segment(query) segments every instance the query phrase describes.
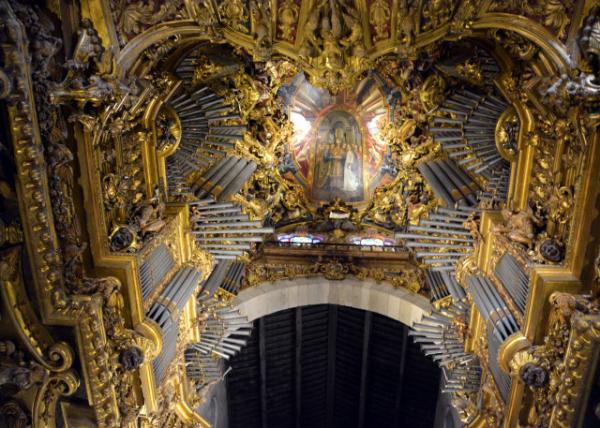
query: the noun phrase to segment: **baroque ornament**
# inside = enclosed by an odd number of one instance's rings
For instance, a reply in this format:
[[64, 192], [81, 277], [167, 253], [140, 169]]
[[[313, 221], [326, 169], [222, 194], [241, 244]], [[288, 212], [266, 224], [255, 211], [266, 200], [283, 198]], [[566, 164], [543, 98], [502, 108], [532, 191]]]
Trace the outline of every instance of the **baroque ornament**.
[[308, 74], [310, 82], [316, 86], [327, 88], [330, 92], [335, 93], [355, 82], [369, 67], [372, 63], [368, 59], [360, 16], [357, 9], [348, 2], [336, 0], [330, 2], [322, 1], [311, 11], [305, 24], [302, 44], [298, 55], [307, 61], [315, 71]]
[[[21, 204], [14, 221], [0, 221], [0, 263], [0, 291], [20, 347], [2, 341], [2, 390], [24, 389], [31, 400], [9, 397], [0, 405], [0, 425], [54, 427], [58, 399], [77, 390], [84, 392], [100, 428], [129, 425], [183, 428], [203, 423], [191, 409], [210, 393], [208, 388], [190, 396], [182, 356], [192, 337], [207, 328], [209, 308], [190, 321], [191, 297], [177, 322], [176, 350], [164, 381], [155, 379], [151, 363], [166, 335], [145, 317], [180, 269], [196, 269], [203, 284], [216, 266], [244, 263], [258, 250], [269, 252], [261, 240], [273, 231], [305, 230], [310, 245], [281, 247], [288, 258], [302, 251], [313, 252], [310, 264], [251, 258], [245, 279], [250, 285], [269, 280], [317, 276], [339, 281], [350, 276], [384, 282], [432, 297], [432, 288], [425, 287], [425, 270], [406, 260], [413, 256], [400, 246], [353, 245], [371, 239], [360, 234], [368, 228], [380, 230], [386, 244], [391, 230], [430, 230], [428, 248], [451, 245], [468, 250], [442, 267], [450, 295], [435, 299], [436, 312], [447, 313], [473, 298], [463, 281], [504, 250], [531, 274], [538, 268], [534, 262], [557, 262], [548, 277], [572, 278], [580, 234], [590, 222], [586, 209], [594, 176], [585, 170], [597, 138], [599, 24], [598, 9], [583, 10], [572, 1], [369, 1], [332, 0], [263, 2], [234, 0], [136, 1], [111, 2], [110, 10], [81, 7], [81, 28], [74, 46], [69, 30], [76, 19], [50, 1], [55, 16], [50, 19], [37, 8], [2, 0], [0, 4], [2, 62], [0, 96], [6, 105], [12, 145], [8, 152], [12, 169], [0, 183], [0, 205]], [[531, 389], [535, 402], [530, 425], [571, 424], [584, 366], [598, 337], [597, 310], [587, 299], [559, 294], [552, 296], [553, 318], [546, 342], [514, 357], [514, 378]], [[330, 196], [312, 204], [294, 177], [302, 167], [287, 143], [307, 123], [289, 120], [298, 110], [286, 103], [303, 71], [312, 83], [339, 96], [336, 108], [349, 110], [349, 87], [368, 112], [371, 84], [381, 88], [383, 112], [366, 119], [361, 126], [329, 127], [322, 141], [335, 146], [318, 152], [323, 168], [314, 173], [325, 183], [333, 171], [352, 177], [357, 164], [381, 156], [366, 175], [389, 174], [360, 203]], [[464, 172], [479, 196], [513, 192], [486, 204], [478, 200], [455, 206], [441, 200], [430, 180], [418, 171], [429, 162], [454, 159], [447, 147], [471, 138], [464, 116], [486, 122], [485, 116], [505, 114], [508, 100], [516, 110], [499, 120], [489, 151], [508, 167], [506, 189], [477, 166]], [[466, 424], [479, 415], [484, 426], [498, 426], [512, 404], [500, 399], [491, 368], [494, 356], [484, 326], [469, 327], [465, 316], [456, 326], [460, 347], [481, 357], [486, 378], [478, 390], [452, 394], [452, 403]], [[194, 156], [202, 165], [182, 176], [190, 194], [175, 196], [165, 161], [180, 145], [183, 132], [188, 130], [201, 148], [181, 157], [185, 166]], [[53, 339], [46, 325], [73, 327], [85, 389], [70, 368], [74, 355], [70, 347]], [[240, 185], [225, 198], [199, 188], [209, 170]], [[371, 127], [381, 139], [381, 150], [351, 151], [350, 129], [362, 133]], [[449, 66], [444, 61], [458, 38], [485, 50], [498, 43], [488, 56], [461, 56]], [[240, 241], [221, 233], [230, 213], [264, 232], [261, 236], [237, 230]], [[199, 249], [192, 243], [203, 230], [190, 228], [200, 210], [225, 212], [209, 216], [213, 230]], [[483, 216], [463, 214], [474, 206], [502, 215], [505, 223], [487, 230]], [[26, 282], [20, 266], [20, 246], [26, 247], [31, 263], [31, 283]], [[340, 254], [314, 255], [328, 246], [307, 235], [320, 231]], [[168, 272], [147, 271], [152, 254], [159, 254]], [[175, 97], [194, 102], [173, 113], [167, 106]], [[247, 167], [247, 176], [238, 176], [238, 168], [217, 168], [217, 160]], [[179, 112], [203, 110], [195, 126]], [[397, 261], [395, 266], [363, 262], [368, 257]], [[531, 313], [514, 316], [519, 327], [529, 324]], [[440, 233], [436, 226], [454, 228], [458, 237]], [[467, 106], [473, 102], [485, 108], [476, 114]], [[485, 91], [486, 104], [469, 90]], [[70, 60], [58, 60], [65, 50], [74, 52]], [[544, 313], [533, 300], [531, 314]], [[501, 299], [511, 300], [510, 293], [499, 289]], [[27, 296], [35, 290], [39, 308]], [[338, 188], [350, 185], [336, 175]], [[65, 47], [55, 34], [65, 31]], [[570, 24], [584, 22], [579, 34]], [[18, 347], [29, 355], [20, 360]], [[196, 212], [184, 204], [198, 203]]]
[[283, 0], [279, 6], [277, 17], [278, 17], [278, 21], [279, 37], [284, 40], [289, 41], [293, 41], [295, 35], [299, 13], [299, 8], [295, 1], [296, 0]]

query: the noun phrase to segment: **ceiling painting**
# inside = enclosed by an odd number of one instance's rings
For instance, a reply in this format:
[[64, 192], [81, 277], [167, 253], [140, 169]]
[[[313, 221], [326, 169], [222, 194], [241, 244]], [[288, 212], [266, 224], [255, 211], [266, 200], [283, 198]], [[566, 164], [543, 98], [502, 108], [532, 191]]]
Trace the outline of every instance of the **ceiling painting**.
[[316, 205], [339, 198], [348, 204], [364, 204], [378, 185], [391, 181], [392, 177], [382, 172], [384, 157], [388, 149], [386, 142], [380, 137], [380, 131], [387, 122], [390, 114], [383, 90], [375, 77], [368, 77], [353, 88], [341, 91], [334, 95], [323, 89], [315, 88], [300, 74], [282, 91], [288, 108], [288, 115], [294, 127], [294, 133], [288, 144], [287, 149], [293, 160], [293, 166], [286, 174], [287, 178], [293, 179], [301, 184], [310, 203]]

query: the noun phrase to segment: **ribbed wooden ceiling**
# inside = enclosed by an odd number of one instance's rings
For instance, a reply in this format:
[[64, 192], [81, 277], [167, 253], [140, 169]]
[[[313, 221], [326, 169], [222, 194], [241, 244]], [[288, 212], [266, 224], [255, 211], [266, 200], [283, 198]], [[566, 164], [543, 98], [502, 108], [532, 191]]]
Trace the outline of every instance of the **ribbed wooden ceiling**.
[[391, 319], [369, 312], [336, 305], [319, 305], [285, 310], [255, 321], [254, 332], [247, 345], [231, 362], [232, 371], [227, 377], [229, 428], [345, 427], [432, 427], [438, 395], [440, 372], [436, 365], [418, 349], [407, 336], [407, 327]]

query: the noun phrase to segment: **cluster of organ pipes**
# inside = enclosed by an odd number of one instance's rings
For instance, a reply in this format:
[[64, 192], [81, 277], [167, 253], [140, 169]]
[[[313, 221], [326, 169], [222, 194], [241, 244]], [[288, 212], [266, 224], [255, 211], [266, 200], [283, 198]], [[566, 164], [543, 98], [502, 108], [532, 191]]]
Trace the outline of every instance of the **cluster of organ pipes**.
[[251, 250], [253, 245], [263, 241], [263, 237], [274, 232], [273, 227], [263, 227], [261, 221], [251, 221], [237, 204], [230, 202], [216, 202], [211, 196], [205, 199], [189, 203], [191, 212], [190, 219], [192, 230], [198, 247], [205, 251], [210, 253], [218, 260], [233, 260]]
[[509, 310], [507, 305], [492, 282], [486, 277], [482, 275], [467, 275], [465, 279], [474, 303], [478, 310], [484, 318], [490, 325], [491, 332], [501, 343], [520, 328], [517, 322]]
[[165, 243], [159, 245], [147, 254], [139, 266], [138, 271], [140, 280], [142, 299], [145, 304], [151, 299], [157, 288], [163, 281], [169, 272], [173, 269], [175, 262], [171, 253]]
[[459, 301], [451, 305], [447, 308], [443, 308], [423, 317], [420, 322], [413, 324], [412, 329], [408, 334], [414, 337], [414, 342], [420, 344], [425, 355], [430, 356], [441, 366], [450, 366], [464, 364], [473, 360], [474, 356], [464, 352], [462, 333], [458, 327], [460, 322], [464, 323], [465, 317], [470, 307], [464, 302]]
[[219, 380], [223, 379], [232, 368], [229, 368], [223, 372], [222, 361], [221, 359], [217, 358], [208, 357], [195, 349], [189, 348], [184, 352], [186, 373], [187, 377], [195, 383], [198, 391], [205, 386]]
[[199, 285], [201, 273], [195, 269], [190, 267], [182, 267], [175, 274], [160, 293], [158, 297], [149, 308], [146, 315], [159, 326], [162, 334], [163, 342], [162, 350], [156, 359], [152, 361], [155, 378], [160, 381], [175, 356], [178, 331], [178, 322], [185, 305]]
[[257, 166], [254, 161], [248, 160], [235, 156], [226, 156], [215, 162], [211, 168], [203, 174], [193, 186], [192, 191], [196, 197], [201, 199], [211, 195], [215, 196], [219, 200], [224, 200], [240, 191], [244, 185], [255, 171]]
[[478, 390], [481, 382], [481, 370], [477, 357], [473, 354], [464, 351], [464, 327], [469, 311], [469, 304], [463, 300], [456, 300], [448, 307], [434, 311], [429, 315], [424, 315], [420, 322], [414, 324], [408, 334], [414, 338], [414, 343], [419, 343], [424, 354], [432, 357], [434, 361], [438, 363], [444, 372], [444, 381], [443, 392], [466, 392]]
[[186, 373], [188, 377], [196, 382], [200, 386], [222, 377], [220, 359], [228, 360], [239, 352], [245, 344], [252, 331], [252, 323], [236, 309], [220, 300], [215, 294], [206, 289], [198, 298], [198, 318], [201, 332], [200, 341], [189, 345], [185, 352]]
[[478, 198], [480, 206], [494, 207], [498, 201], [504, 201], [507, 199], [508, 195], [510, 172], [509, 168], [495, 169], [491, 172], [491, 176], [487, 181], [485, 190], [480, 191], [478, 194]]
[[466, 89], [449, 97], [439, 109], [446, 116], [436, 116], [433, 121], [433, 125], [429, 130], [432, 134], [435, 141], [440, 143], [449, 158], [455, 160], [458, 165], [468, 171], [481, 175], [487, 179], [493, 178], [493, 171], [500, 171], [508, 169], [508, 165], [497, 150], [495, 136], [497, 122], [502, 114], [508, 107], [507, 103], [494, 95], [481, 95]]
[[[433, 125], [429, 129], [435, 141], [440, 143], [448, 159], [444, 160], [426, 162], [418, 167], [438, 197], [445, 201], [447, 207], [457, 204], [474, 206], [478, 203], [490, 206], [507, 198], [510, 173], [510, 166], [498, 151], [496, 143], [496, 126], [501, 115], [509, 107], [505, 101], [493, 95], [478, 94], [470, 90], [465, 89], [446, 99], [444, 103], [437, 111], [443, 115], [434, 116]], [[485, 189], [477, 192], [477, 202], [468, 193], [473, 189], [472, 182], [468, 181], [465, 171], [482, 176], [486, 183]], [[435, 168], [444, 170], [436, 174]]]
[[221, 285], [221, 288], [232, 294], [237, 295], [241, 287], [245, 274], [245, 264], [241, 262], [231, 262]]
[[416, 258], [423, 263], [433, 272], [454, 272], [456, 263], [460, 259], [472, 253], [474, 246], [474, 239], [471, 232], [464, 224], [473, 219], [477, 212], [474, 208], [459, 206], [455, 209], [445, 208], [437, 208], [430, 213], [428, 219], [420, 219], [418, 225], [408, 225], [407, 232], [396, 233], [395, 238], [406, 241], [406, 246], [414, 251]]
[[[207, 87], [192, 90], [186, 88], [169, 103], [178, 115], [182, 129], [181, 140], [175, 152], [166, 160], [169, 194], [175, 196], [190, 196], [194, 193], [187, 178], [197, 171], [206, 169], [222, 160], [227, 160], [226, 151], [234, 148], [236, 141], [241, 140], [246, 129], [245, 125], [238, 124], [240, 116], [236, 106], [227, 103], [224, 98], [220, 97]], [[236, 188], [231, 193], [237, 192], [242, 187]], [[246, 166], [246, 169], [251, 169], [253, 173], [254, 168]], [[222, 187], [222, 183], [213, 183]], [[241, 183], [248, 179], [249, 174]], [[205, 175], [205, 181], [209, 178]], [[200, 183], [199, 187], [205, 183]]]
[[520, 313], [524, 315], [529, 289], [529, 279], [527, 274], [518, 262], [510, 254], [505, 253], [498, 261], [494, 269], [494, 273], [508, 294], [512, 297], [515, 304]]
[[418, 166], [418, 170], [428, 183], [436, 195], [449, 207], [457, 205], [464, 206], [473, 206], [477, 204], [478, 196], [480, 188], [473, 178], [468, 175], [464, 170], [453, 161], [449, 159], [439, 159], [422, 162]]
[[430, 270], [426, 270], [426, 282], [431, 294], [431, 300], [436, 301], [441, 300], [448, 296], [452, 296], [454, 301], [461, 301], [466, 298], [466, 294], [464, 290], [456, 280], [453, 274], [444, 271], [440, 272]]
[[220, 354], [224, 354], [224, 359], [228, 359], [232, 352], [236, 352], [247, 343], [245, 339], [250, 333], [252, 324], [247, 322], [245, 317], [241, 316], [237, 311], [221, 302], [216, 296], [219, 289], [223, 289], [232, 294], [237, 294], [244, 271], [244, 263], [225, 259], [219, 260], [210, 275], [205, 281], [199, 299], [198, 318], [202, 329], [207, 328], [201, 334], [201, 341], [186, 349], [185, 354], [186, 371], [188, 378], [193, 380], [200, 389], [204, 385], [223, 378], [227, 372], [222, 375], [222, 359]]
[[475, 360], [468, 364], [451, 369], [441, 368], [444, 376], [444, 384], [442, 388], [442, 393], [471, 392], [478, 391], [481, 383], [482, 370], [477, 360]]
[[487, 328], [488, 360], [488, 368], [505, 402], [508, 398], [512, 382], [510, 376], [501, 369], [498, 363], [498, 355], [500, 348], [506, 339], [514, 333], [518, 331], [520, 327], [508, 307], [506, 303], [490, 279], [482, 275], [467, 275], [465, 280], [474, 303], [478, 311], [486, 321]]

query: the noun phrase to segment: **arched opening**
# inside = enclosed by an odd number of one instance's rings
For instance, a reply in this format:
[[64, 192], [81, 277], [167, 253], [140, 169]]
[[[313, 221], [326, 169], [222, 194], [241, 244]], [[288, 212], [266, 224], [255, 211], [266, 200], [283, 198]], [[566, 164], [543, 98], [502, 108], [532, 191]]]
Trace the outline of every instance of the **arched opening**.
[[379, 313], [333, 304], [320, 304], [303, 306], [271, 312], [254, 320], [254, 331], [245, 348], [229, 361], [232, 370], [227, 377], [229, 427], [372, 427], [433, 427], [435, 412], [428, 411], [436, 406], [441, 371], [432, 360], [422, 354], [418, 346], [408, 337], [408, 326]]
[[386, 283], [378, 283], [372, 280], [360, 280], [356, 278], [349, 278], [342, 280], [329, 280], [323, 277], [310, 277], [264, 283], [241, 291], [232, 303], [250, 322], [276, 312], [291, 308], [312, 305], [321, 305], [325, 304], [346, 306], [371, 312], [388, 317], [409, 326], [421, 319], [424, 314], [430, 312], [432, 308], [428, 300], [422, 296], [410, 292], [403, 288], [395, 288]]

